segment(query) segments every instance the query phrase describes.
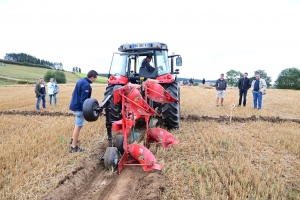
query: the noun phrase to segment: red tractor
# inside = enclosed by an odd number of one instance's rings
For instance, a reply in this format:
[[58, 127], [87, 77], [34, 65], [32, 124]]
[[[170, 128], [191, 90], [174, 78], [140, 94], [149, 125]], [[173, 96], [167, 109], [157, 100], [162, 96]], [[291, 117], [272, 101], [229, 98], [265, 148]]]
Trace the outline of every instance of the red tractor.
[[[179, 70], [177, 68], [174, 72], [174, 57], [176, 57], [176, 66], [182, 66], [182, 59], [180, 55], [168, 55], [168, 47], [166, 44], [158, 42], [152, 42], [150, 43], [126, 44], [121, 45], [118, 49], [121, 52], [114, 53], [112, 58], [111, 65], [108, 77], [108, 85], [106, 89], [105, 96], [111, 95], [113, 91], [127, 84], [127, 83], [140, 84], [148, 79], [156, 79], [163, 87], [167, 91], [176, 99], [180, 100], [180, 89], [179, 84], [177, 81], [177, 74], [179, 74]], [[158, 113], [161, 114], [163, 125], [169, 129], [175, 128], [179, 128], [180, 120], [180, 103], [178, 102], [160, 104], [153, 101], [153, 109], [158, 108]], [[121, 119], [121, 103], [115, 105], [113, 102], [113, 95], [110, 99], [111, 117], [111, 121], [117, 121]], [[153, 58], [151, 63], [154, 69], [154, 72], [149, 72], [146, 67], [142, 66], [143, 61], [149, 54]]]
[[[101, 158], [104, 162], [106, 169], [114, 169], [117, 165], [120, 173], [125, 166], [142, 166], [145, 171], [156, 169], [160, 170], [162, 166], [156, 163], [155, 157], [147, 148], [153, 141], [160, 144], [165, 148], [180, 143], [169, 132], [163, 129], [156, 127], [157, 116], [162, 116], [163, 124], [169, 129], [178, 128], [180, 120], [180, 90], [176, 74], [179, 74], [179, 70], [174, 70], [174, 57], [176, 57], [176, 66], [182, 66], [182, 60], [180, 55], [167, 55], [167, 45], [162, 43], [154, 42], [155, 43], [123, 44], [119, 49], [120, 53], [114, 53], [111, 64], [108, 80], [108, 87], [106, 88], [105, 97], [100, 106], [97, 100], [92, 98], [85, 100], [83, 107], [83, 112], [84, 118], [88, 121], [96, 121], [105, 109], [108, 143], [108, 147], [105, 153]], [[128, 140], [135, 137], [135, 132], [134, 128], [138, 119], [143, 119], [146, 123], [145, 146], [133, 143], [135, 139]], [[122, 133], [115, 137], [113, 142], [112, 131]], [[169, 68], [169, 57], [171, 61], [171, 65]], [[137, 160], [140, 164], [134, 164]], [[153, 68], [150, 63], [152, 59]], [[149, 60], [145, 60], [147, 56]], [[121, 154], [121, 159], [118, 158]]]

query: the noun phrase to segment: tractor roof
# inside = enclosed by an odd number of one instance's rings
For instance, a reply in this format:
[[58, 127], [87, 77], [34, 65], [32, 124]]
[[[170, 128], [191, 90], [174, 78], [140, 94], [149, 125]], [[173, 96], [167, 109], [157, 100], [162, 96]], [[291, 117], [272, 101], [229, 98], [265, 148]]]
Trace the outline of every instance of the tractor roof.
[[134, 50], [164, 50], [168, 50], [168, 46], [164, 43], [158, 42], [146, 42], [144, 43], [137, 43], [125, 44], [121, 45], [118, 49], [120, 52], [124, 52]]

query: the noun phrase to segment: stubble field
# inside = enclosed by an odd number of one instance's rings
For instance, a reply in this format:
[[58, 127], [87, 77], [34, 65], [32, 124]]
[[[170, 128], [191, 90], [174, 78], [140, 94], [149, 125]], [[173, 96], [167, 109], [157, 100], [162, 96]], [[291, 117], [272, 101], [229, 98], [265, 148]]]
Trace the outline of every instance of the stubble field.
[[[267, 94], [263, 96], [263, 110], [253, 110], [252, 95], [249, 90], [247, 107], [234, 108], [232, 122], [225, 116], [230, 113], [230, 104], [232, 97], [237, 104], [238, 96], [238, 89], [228, 89], [225, 98], [225, 108], [215, 108], [215, 90], [199, 87], [181, 87], [181, 111], [182, 121], [179, 129], [170, 131], [180, 143], [167, 149], [157, 146], [150, 147], [159, 163], [163, 164], [163, 172], [152, 172], [142, 180], [136, 183], [148, 183], [136, 187], [131, 185], [134, 195], [126, 196], [119, 195], [119, 199], [254, 199], [300, 199], [300, 108], [298, 104], [300, 97], [300, 91], [282, 90], [268, 90]], [[68, 108], [74, 85], [61, 85], [57, 106], [50, 106], [47, 101], [47, 108], [39, 112], [35, 112], [35, 101], [34, 86], [29, 86], [12, 86], [0, 87], [0, 199], [44, 199], [48, 197], [54, 199], [58, 191], [64, 196], [60, 185], [65, 185], [64, 190], [67, 196], [68, 190], [67, 181], [71, 182], [79, 170], [85, 166], [81, 162], [96, 162], [94, 171], [86, 179], [88, 183], [91, 178], [94, 182], [88, 186], [93, 194], [90, 199], [114, 199], [101, 189], [96, 183], [97, 178], [95, 173], [103, 173], [106, 181], [116, 188], [120, 187], [122, 174], [105, 172], [98, 160], [106, 144], [98, 144], [106, 130], [104, 117], [93, 123], [86, 123], [80, 134], [80, 145], [86, 149], [84, 153], [69, 154], [68, 149], [68, 143], [74, 127], [74, 118]], [[102, 101], [106, 85], [94, 84], [92, 97]], [[147, 185], [151, 186], [152, 182], [161, 182], [155, 197], [145, 191], [149, 189]], [[78, 189], [78, 193], [64, 197], [68, 199], [80, 199], [80, 192], [83, 186], [75, 184]], [[133, 168], [127, 168], [124, 173], [138, 179], [139, 174], [130, 173]], [[67, 177], [66, 185], [62, 182]], [[140, 172], [141, 176], [148, 173]]]

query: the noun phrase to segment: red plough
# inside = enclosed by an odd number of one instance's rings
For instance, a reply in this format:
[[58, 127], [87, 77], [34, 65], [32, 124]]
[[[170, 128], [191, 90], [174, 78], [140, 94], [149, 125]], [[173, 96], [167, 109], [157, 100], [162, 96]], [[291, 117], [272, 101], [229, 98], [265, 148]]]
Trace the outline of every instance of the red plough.
[[[128, 84], [113, 92], [115, 105], [121, 101], [122, 109], [122, 120], [112, 123], [113, 131], [119, 131], [122, 133], [124, 140], [123, 145], [124, 153], [118, 164], [118, 170], [120, 174], [125, 166], [142, 166], [144, 171], [150, 171], [154, 169], [161, 170], [162, 166], [156, 163], [156, 159], [154, 155], [145, 147], [141, 145], [137, 144], [129, 144], [127, 139], [129, 135], [131, 128], [135, 126], [135, 121], [139, 118], [144, 118], [146, 123], [146, 133], [145, 138], [146, 144], [144, 145], [148, 146], [150, 138], [160, 144], [164, 147], [168, 147], [174, 144], [178, 144], [180, 142], [176, 140], [175, 141], [173, 136], [167, 131], [163, 129], [159, 128], [149, 128], [149, 120], [151, 116], [160, 116], [147, 102], [148, 98], [153, 101], [157, 101], [161, 103], [167, 103], [172, 102], [177, 100], [172, 97], [169, 93], [164, 90], [162, 86], [158, 84], [154, 81], [146, 81], [144, 85], [145, 95], [145, 101], [142, 97], [140, 90], [139, 85]], [[140, 164], [133, 164], [136, 160]]]
[[[141, 166], [144, 171], [150, 171], [154, 169], [161, 170], [162, 166], [158, 164], [155, 157], [146, 147], [148, 147], [154, 142], [159, 144], [163, 147], [166, 148], [179, 143], [169, 132], [161, 128], [154, 127], [157, 121], [149, 127], [149, 122], [157, 120], [156, 117], [161, 117], [153, 108], [153, 101], [166, 104], [164, 103], [179, 102], [159, 84], [155, 81], [151, 80], [146, 80], [143, 85], [131, 84], [127, 84], [113, 91], [113, 94], [107, 96], [100, 106], [97, 100], [92, 98], [85, 100], [83, 107], [83, 112], [84, 116], [87, 121], [96, 121], [104, 109], [106, 114], [106, 124], [108, 139], [108, 147], [105, 153], [101, 158], [104, 162], [105, 167], [108, 169], [114, 169], [117, 167], [120, 174], [125, 166]], [[129, 137], [130, 136], [134, 135], [134, 128], [136, 124], [136, 120], [141, 118], [145, 120], [146, 125], [145, 142], [145, 146], [138, 144], [134, 144], [134, 140], [130, 142]], [[121, 112], [122, 116], [121, 120], [112, 122], [111, 120], [111, 110], [109, 106], [107, 106], [112, 95], [113, 95], [114, 104], [121, 104]], [[121, 132], [123, 135], [117, 135], [113, 144], [112, 131]], [[144, 92], [145, 98], [141, 97]], [[122, 156], [120, 160], [119, 159], [120, 153]], [[134, 163], [138, 160], [138, 164]]]

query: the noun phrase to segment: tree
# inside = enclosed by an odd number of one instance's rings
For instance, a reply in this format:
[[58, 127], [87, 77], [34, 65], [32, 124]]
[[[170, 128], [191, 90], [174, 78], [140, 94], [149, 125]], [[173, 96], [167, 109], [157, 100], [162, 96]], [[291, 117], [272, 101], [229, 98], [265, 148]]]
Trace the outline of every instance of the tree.
[[300, 70], [296, 68], [288, 68], [283, 70], [282, 70], [277, 79], [275, 82], [275, 84], [276, 88], [281, 89], [291, 89], [300, 90]]
[[51, 81], [50, 80], [50, 78], [52, 78], [56, 79], [57, 83], [66, 83], [66, 77], [64, 72], [57, 70], [49, 70], [49, 72], [48, 70], [44, 76], [44, 78], [45, 82]]
[[75, 67], [73, 67], [72, 72], [75, 72]]
[[258, 74], [260, 74], [260, 78], [264, 79], [266, 81], [267, 87], [270, 87], [271, 85], [271, 81], [272, 81], [271, 77], [267, 76], [267, 72], [266, 74], [265, 70], [258, 70], [254, 71], [254, 76], [250, 78], [253, 80], [257, 80], [256, 79], [255, 75]]
[[226, 73], [226, 80], [228, 85], [233, 86], [237, 86], [238, 84], [238, 82], [241, 77], [243, 77], [243, 74], [239, 71], [231, 70], [227, 72]]
[[81, 73], [81, 68], [78, 68], [78, 72]]

